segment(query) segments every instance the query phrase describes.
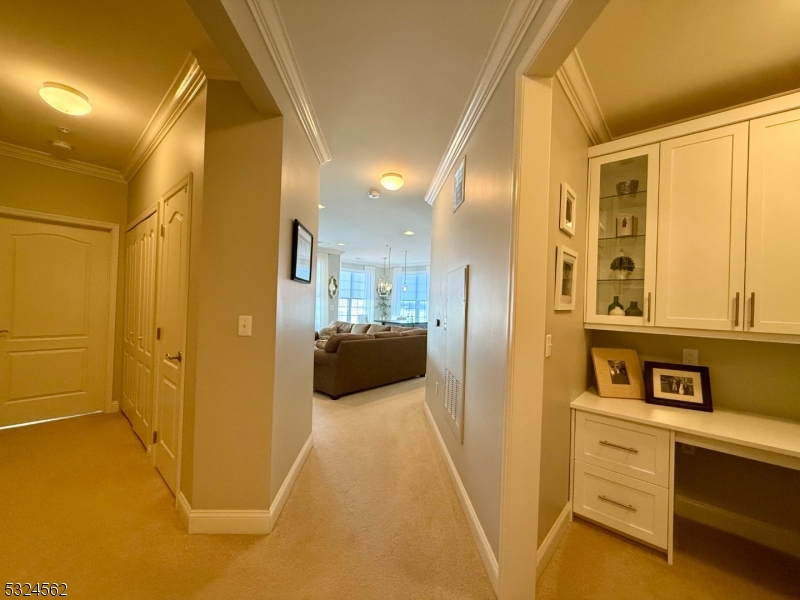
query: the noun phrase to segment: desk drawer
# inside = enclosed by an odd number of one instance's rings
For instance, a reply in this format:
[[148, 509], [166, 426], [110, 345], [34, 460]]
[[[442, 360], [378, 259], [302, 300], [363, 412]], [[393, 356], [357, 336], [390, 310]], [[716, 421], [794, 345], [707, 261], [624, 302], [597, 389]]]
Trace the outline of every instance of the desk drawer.
[[576, 461], [575, 468], [573, 510], [575, 514], [585, 517], [619, 532], [640, 540], [661, 549], [667, 549], [669, 513], [668, 489], [647, 483], [590, 465]]
[[593, 465], [664, 487], [669, 487], [670, 449], [670, 434], [668, 430], [651, 427], [631, 422], [578, 411], [576, 415], [575, 444], [575, 459]]

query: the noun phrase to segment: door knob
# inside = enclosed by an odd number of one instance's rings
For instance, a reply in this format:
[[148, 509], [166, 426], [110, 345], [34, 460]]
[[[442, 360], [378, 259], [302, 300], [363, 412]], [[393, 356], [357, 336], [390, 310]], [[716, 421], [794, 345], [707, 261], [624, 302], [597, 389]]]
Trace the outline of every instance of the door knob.
[[167, 359], [171, 360], [175, 360], [178, 362], [182, 362], [182, 352], [180, 351], [175, 355], [171, 355], [168, 353], [165, 355]]

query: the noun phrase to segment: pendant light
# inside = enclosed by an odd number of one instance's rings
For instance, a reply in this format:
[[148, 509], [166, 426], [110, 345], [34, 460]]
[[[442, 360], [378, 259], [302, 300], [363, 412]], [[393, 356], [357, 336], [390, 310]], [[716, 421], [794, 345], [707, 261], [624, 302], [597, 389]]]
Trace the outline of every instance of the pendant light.
[[407, 271], [407, 257], [408, 251], [405, 251], [404, 267], [403, 276], [403, 282], [402, 291], [405, 292], [407, 291], [406, 275]]
[[[387, 247], [389, 250], [389, 268], [388, 275], [385, 279], [383, 274], [381, 275], [376, 291], [379, 297], [383, 298], [387, 298], [391, 293], [392, 289], [392, 285], [390, 281], [391, 276], [390, 272], [391, 268], [391, 247], [387, 245]], [[384, 273], [386, 273], [386, 260], [384, 257]]]

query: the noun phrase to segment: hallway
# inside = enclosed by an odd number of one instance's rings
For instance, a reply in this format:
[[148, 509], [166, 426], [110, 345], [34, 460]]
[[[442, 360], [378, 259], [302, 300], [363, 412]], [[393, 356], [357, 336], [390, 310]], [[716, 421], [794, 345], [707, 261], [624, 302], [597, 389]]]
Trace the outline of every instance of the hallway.
[[89, 416], [0, 432], [0, 580], [4, 582], [67, 582], [69, 595], [76, 598], [167, 599], [173, 598], [368, 599], [490, 599], [494, 596], [435, 441], [423, 414], [424, 380], [418, 379], [350, 396], [334, 402], [321, 395], [314, 398], [314, 446], [271, 536], [186, 535], [174, 509], [174, 500], [155, 470], [147, 465], [142, 448], [126, 419], [120, 414]]

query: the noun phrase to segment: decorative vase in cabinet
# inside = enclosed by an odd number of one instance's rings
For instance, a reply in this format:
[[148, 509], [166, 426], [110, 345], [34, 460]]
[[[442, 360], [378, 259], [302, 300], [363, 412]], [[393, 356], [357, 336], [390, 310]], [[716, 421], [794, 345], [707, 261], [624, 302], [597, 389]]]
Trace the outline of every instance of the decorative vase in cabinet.
[[614, 316], [623, 316], [626, 314], [623, 305], [619, 301], [619, 296], [614, 296], [613, 302], [609, 305], [608, 310], [608, 314]]
[[624, 311], [626, 316], [640, 317], [643, 316], [643, 311], [638, 305], [638, 301], [631, 301], [630, 306]]

